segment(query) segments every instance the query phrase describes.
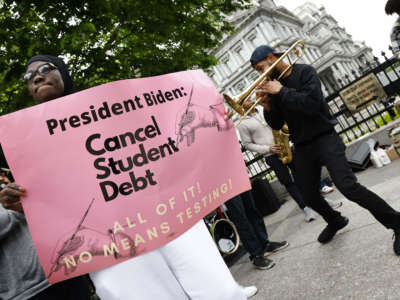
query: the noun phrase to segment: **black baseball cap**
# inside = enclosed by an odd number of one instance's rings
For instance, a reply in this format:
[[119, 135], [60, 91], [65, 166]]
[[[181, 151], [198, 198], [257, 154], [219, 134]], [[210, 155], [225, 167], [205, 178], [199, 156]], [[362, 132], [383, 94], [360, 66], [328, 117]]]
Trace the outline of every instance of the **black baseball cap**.
[[253, 68], [258, 62], [259, 62], [265, 59], [268, 55], [269, 54], [275, 54], [279, 56], [282, 55], [282, 52], [278, 52], [274, 49], [266, 45], [262, 45], [258, 47], [253, 51], [253, 52], [250, 59], [250, 62]]

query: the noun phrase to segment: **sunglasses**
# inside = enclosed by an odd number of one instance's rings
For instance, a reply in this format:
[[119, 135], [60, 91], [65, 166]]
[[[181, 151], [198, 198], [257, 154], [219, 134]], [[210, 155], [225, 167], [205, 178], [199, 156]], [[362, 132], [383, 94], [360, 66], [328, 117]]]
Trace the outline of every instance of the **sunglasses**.
[[26, 83], [30, 82], [36, 75], [37, 74], [41, 75], [45, 75], [58, 68], [53, 64], [51, 63], [46, 63], [44, 64], [39, 66], [37, 70], [35, 71], [28, 72], [24, 74], [23, 79], [25, 82]]

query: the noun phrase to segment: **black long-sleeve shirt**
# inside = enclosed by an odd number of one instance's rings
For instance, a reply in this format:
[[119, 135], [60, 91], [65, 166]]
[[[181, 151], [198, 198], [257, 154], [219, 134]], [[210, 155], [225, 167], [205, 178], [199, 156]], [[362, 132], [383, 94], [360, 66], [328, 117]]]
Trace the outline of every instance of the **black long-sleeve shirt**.
[[283, 125], [285, 121], [288, 125], [292, 140], [296, 147], [309, 143], [317, 137], [334, 130], [334, 125], [337, 125], [337, 120], [333, 118], [329, 111], [329, 107], [324, 98], [321, 88], [321, 84], [316, 71], [312, 66], [303, 64], [294, 64], [292, 71], [288, 77], [280, 80], [283, 86], [279, 93], [275, 95], [270, 95], [271, 99], [271, 112], [264, 111], [264, 116], [268, 124], [274, 129], [280, 129]]

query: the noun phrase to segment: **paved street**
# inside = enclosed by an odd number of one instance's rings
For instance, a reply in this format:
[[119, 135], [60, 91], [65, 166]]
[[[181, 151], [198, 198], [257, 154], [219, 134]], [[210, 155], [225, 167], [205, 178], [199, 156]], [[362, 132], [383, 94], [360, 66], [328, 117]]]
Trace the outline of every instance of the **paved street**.
[[[262, 271], [254, 268], [246, 255], [231, 267], [231, 271], [238, 282], [243, 285], [256, 285], [259, 289], [258, 294], [250, 299], [256, 300], [273, 299], [304, 299], [308, 300], [345, 299], [367, 300], [372, 299], [400, 299], [400, 259], [394, 255], [392, 248], [392, 241], [393, 232], [386, 229], [373, 218], [367, 211], [347, 200], [336, 190], [326, 198], [337, 201], [343, 201], [343, 205], [339, 210], [350, 219], [349, 225], [342, 231], [327, 245], [322, 245], [317, 242], [317, 237], [325, 224], [319, 215], [316, 221], [307, 224], [303, 220], [303, 214], [293, 200], [288, 201], [274, 214], [265, 218], [271, 240], [277, 241], [286, 240], [290, 242], [290, 246], [281, 252], [269, 257], [276, 262], [276, 266], [270, 270]], [[391, 164], [380, 169], [370, 168], [365, 171], [357, 173], [360, 182], [381, 196], [395, 208], [400, 210], [400, 160], [396, 160]]]

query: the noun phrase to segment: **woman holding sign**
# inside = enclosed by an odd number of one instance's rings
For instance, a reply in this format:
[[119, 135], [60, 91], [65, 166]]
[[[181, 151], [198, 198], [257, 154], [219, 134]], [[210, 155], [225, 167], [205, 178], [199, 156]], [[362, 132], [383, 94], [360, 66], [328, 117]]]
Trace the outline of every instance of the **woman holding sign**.
[[[234, 280], [218, 251], [203, 221], [200, 221], [186, 232], [171, 242], [155, 250], [105, 269], [91, 273], [90, 275], [102, 300], [108, 300], [117, 299], [121, 300], [130, 299], [151, 300], [155, 299], [172, 300], [188, 299], [219, 300], [242, 300], [246, 298], [243, 289]], [[45, 55], [38, 55], [29, 60], [24, 78], [28, 86], [29, 92], [37, 103], [43, 103], [74, 92], [74, 86], [64, 62], [56, 57]], [[23, 193], [23, 188], [15, 184], [9, 184], [0, 194], [0, 200], [7, 209], [21, 210], [20, 197]]]
[[[51, 285], [46, 278], [35, 251], [22, 208], [21, 199], [25, 192], [23, 188], [15, 183], [11, 183], [6, 178], [0, 177], [0, 267], [1, 271], [0, 278], [0, 299], [26, 300], [24, 299], [43, 300], [59, 299], [64, 300], [89, 300], [90, 296], [88, 284], [88, 280], [82, 277], [78, 277]], [[30, 92], [39, 103], [73, 93], [74, 87], [63, 62], [59, 59], [54, 59], [53, 63], [48, 60], [36, 65], [35, 71], [25, 75], [25, 80], [28, 84]], [[8, 167], [0, 148], [0, 167]], [[43, 84], [41, 88], [33, 88], [33, 81]]]

